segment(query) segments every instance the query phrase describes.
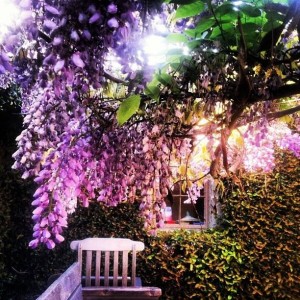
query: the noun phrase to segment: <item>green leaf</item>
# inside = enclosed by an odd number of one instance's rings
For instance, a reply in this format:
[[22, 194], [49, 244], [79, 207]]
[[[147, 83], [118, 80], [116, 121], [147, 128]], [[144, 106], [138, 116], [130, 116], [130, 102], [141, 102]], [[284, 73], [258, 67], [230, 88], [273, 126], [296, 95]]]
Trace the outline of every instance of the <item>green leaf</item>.
[[236, 9], [233, 4], [226, 2], [225, 3], [217, 7], [215, 11], [215, 14], [218, 19], [221, 20], [227, 16], [229, 14], [234, 14], [238, 15], [238, 11], [237, 13]]
[[[171, 65], [174, 65], [179, 64], [179, 66], [182, 60], [183, 55], [170, 55], [167, 57], [167, 61], [168, 65], [169, 65], [174, 69]], [[178, 66], [177, 68], [174, 70], [177, 70]]]
[[118, 109], [117, 114], [117, 120], [120, 126], [121, 125], [122, 125], [127, 121], [138, 111], [140, 104], [141, 99], [140, 95], [132, 95], [130, 96], [122, 102]]
[[203, 19], [205, 18], [201, 19], [197, 26], [196, 26], [195, 30], [200, 33], [201, 33], [211, 28], [215, 23], [216, 22], [215, 19], [211, 18], [209, 18]]
[[245, 4], [241, 6], [240, 9], [245, 15], [252, 17], [257, 17], [261, 16], [261, 10], [254, 6], [247, 4]]
[[168, 42], [175, 43], [184, 43], [188, 41], [187, 37], [185, 35], [181, 34], [173, 33], [174, 34], [169, 34], [166, 39], [167, 39]]
[[197, 15], [204, 9], [204, 5], [202, 2], [198, 1], [188, 4], [181, 5], [176, 11], [174, 19], [176, 20], [178, 19], [192, 17]]
[[157, 85], [151, 84], [149, 84], [146, 86], [145, 93], [147, 95], [153, 99], [157, 101], [159, 101], [160, 91], [159, 87]]
[[268, 21], [271, 22], [275, 22], [284, 21], [285, 15], [277, 11], [271, 10], [267, 11], [266, 12], [266, 19], [270, 20]]
[[170, 87], [173, 92], [178, 92], [179, 90], [179, 88], [176, 82], [172, 76], [166, 73], [161, 73], [156, 75], [157, 80], [165, 86], [166, 86]]
[[173, 62], [175, 63], [171, 62], [170, 65], [170, 67], [174, 70], [180, 69], [179, 68], [183, 65], [179, 62]]
[[180, 5], [185, 4], [189, 4], [199, 1], [197, 0], [170, 0], [169, 3], [179, 4]]
[[171, 49], [167, 51], [166, 55], [168, 56], [172, 56], [177, 55], [175, 56], [182, 55], [183, 55], [183, 49], [181, 48], [173, 48], [175, 49]]
[[220, 24], [227, 23], [232, 23], [232, 24], [236, 21], [237, 21], [239, 13], [237, 11], [233, 11], [229, 13], [227, 13], [227, 14], [220, 17], [219, 18], [219, 22]]
[[261, 28], [260, 25], [259, 25], [255, 23], [246, 23], [242, 25], [243, 31], [245, 35], [253, 34], [253, 32], [255, 32]]
[[176, 49], [170, 49], [166, 54], [166, 61], [167, 65], [176, 64], [181, 62], [184, 56], [184, 53], [183, 55], [182, 51], [183, 50], [179, 51]]
[[187, 45], [191, 50], [199, 47], [201, 43], [201, 41], [199, 40], [196, 40], [192, 41], [188, 43], [187, 44]]
[[289, 2], [289, 0], [274, 0], [271, 2], [282, 4], [286, 4], [286, 6]]
[[274, 21], [268, 21], [265, 25], [264, 23], [263, 30], [264, 32], [268, 33], [268, 32], [273, 30], [273, 31], [275, 30], [281, 26], [282, 26], [282, 23], [281, 22], [276, 20], [277, 21], [272, 22]]
[[235, 29], [235, 27], [230, 23], [226, 23], [222, 25], [222, 30], [218, 27], [215, 27], [211, 33], [208, 38], [212, 40], [213, 40], [218, 37], [221, 36], [222, 32], [223, 30], [223, 32], [226, 38], [227, 37], [231, 38], [236, 34]]
[[186, 29], [185, 32], [186, 35], [190, 37], [195, 39], [200, 37], [201, 34], [195, 29]]

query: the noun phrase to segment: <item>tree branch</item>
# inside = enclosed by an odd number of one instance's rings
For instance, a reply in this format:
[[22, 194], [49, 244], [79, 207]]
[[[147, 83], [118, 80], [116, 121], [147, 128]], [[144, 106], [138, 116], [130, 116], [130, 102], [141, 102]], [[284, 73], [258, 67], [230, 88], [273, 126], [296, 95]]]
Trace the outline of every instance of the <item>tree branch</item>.
[[38, 30], [38, 36], [48, 43], [51, 43], [52, 41], [51, 37], [42, 31], [40, 30]]
[[105, 71], [104, 72], [104, 77], [116, 83], [119, 83], [124, 85], [128, 85], [128, 82], [125, 81], [121, 79], [117, 78], [110, 74]]
[[300, 94], [300, 84], [291, 84], [289, 85], [285, 85], [281, 87], [280, 87], [272, 93], [271, 101], [272, 100], [280, 99], [282, 98], [289, 97], [293, 96], [297, 94]]
[[289, 109], [288, 109], [281, 111], [271, 113], [267, 114], [267, 118], [271, 120], [278, 118], [284, 117], [284, 116], [295, 113], [295, 112], [300, 111], [300, 105], [297, 106]]
[[258, 102], [271, 101], [294, 96], [298, 94], [300, 94], [300, 84], [298, 83], [294, 83], [296, 84], [288, 84], [280, 87], [270, 93], [270, 97], [268, 98], [264, 95], [259, 95], [261, 96], [255, 95], [255, 94], [251, 96], [248, 102], [250, 104], [256, 103]]

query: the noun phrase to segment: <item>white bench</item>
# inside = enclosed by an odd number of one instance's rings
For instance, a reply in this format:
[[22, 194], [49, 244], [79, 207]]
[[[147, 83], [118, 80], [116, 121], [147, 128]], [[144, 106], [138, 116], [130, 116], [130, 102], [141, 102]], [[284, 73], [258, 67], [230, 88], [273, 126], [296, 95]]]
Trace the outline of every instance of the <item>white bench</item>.
[[79, 241], [73, 241], [70, 248], [78, 251], [78, 262], [80, 266], [80, 272], [82, 275], [82, 295], [84, 300], [105, 299], [159, 299], [162, 293], [160, 288], [154, 287], [143, 287], [140, 280], [136, 275], [136, 253], [144, 249], [144, 243], [137, 241], [133, 241], [129, 239], [115, 238], [89, 238]]

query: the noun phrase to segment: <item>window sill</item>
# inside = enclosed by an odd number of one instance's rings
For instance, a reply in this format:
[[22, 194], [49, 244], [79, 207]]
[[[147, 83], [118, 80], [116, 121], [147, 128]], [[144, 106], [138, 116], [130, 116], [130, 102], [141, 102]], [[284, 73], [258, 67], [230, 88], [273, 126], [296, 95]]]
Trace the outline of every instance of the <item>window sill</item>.
[[182, 223], [180, 224], [165, 224], [164, 227], [159, 229], [161, 231], [179, 230], [180, 229], [196, 230], [200, 230], [207, 229], [207, 225], [204, 223], [200, 225], [196, 224], [192, 224]]

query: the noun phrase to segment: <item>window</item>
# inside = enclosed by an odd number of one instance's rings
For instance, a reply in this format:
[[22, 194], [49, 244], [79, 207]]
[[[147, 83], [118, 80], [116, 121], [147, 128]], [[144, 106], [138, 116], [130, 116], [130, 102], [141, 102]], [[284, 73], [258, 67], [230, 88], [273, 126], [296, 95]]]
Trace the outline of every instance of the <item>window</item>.
[[200, 195], [194, 203], [190, 201], [188, 195], [182, 191], [181, 184], [180, 182], [176, 183], [173, 190], [169, 194], [166, 200], [166, 204], [167, 206], [164, 212], [165, 216], [165, 227], [162, 229], [165, 230], [182, 228], [191, 229], [199, 229], [210, 228], [215, 225], [215, 217], [217, 214], [217, 206], [216, 199], [215, 195], [213, 191], [213, 181], [207, 180], [203, 187], [200, 191]]

